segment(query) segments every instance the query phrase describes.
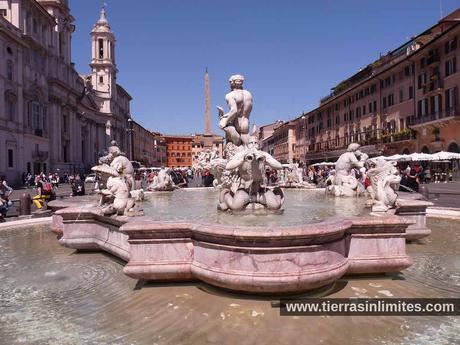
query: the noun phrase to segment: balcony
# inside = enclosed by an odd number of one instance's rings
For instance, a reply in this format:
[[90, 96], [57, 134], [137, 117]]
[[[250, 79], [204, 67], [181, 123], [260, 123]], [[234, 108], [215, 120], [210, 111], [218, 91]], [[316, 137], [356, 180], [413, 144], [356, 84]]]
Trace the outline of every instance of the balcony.
[[442, 111], [437, 111], [430, 114], [421, 115], [408, 118], [408, 123], [411, 127], [418, 126], [432, 122], [448, 120], [455, 117], [460, 117], [457, 107], [453, 107]]
[[333, 152], [346, 149], [350, 143], [356, 142], [363, 146], [374, 146], [379, 144], [383, 141], [377, 137], [381, 131], [376, 129], [371, 131], [354, 133], [353, 135], [346, 135], [348, 136], [322, 141], [312, 141], [308, 147], [309, 151], [308, 155], [315, 153], [321, 153], [327, 151]]
[[423, 94], [431, 93], [432, 92], [434, 93], [442, 91], [443, 87], [443, 81], [438, 79], [434, 79], [436, 80], [433, 80], [423, 86]]
[[48, 136], [48, 132], [42, 128], [37, 128], [25, 127], [24, 130], [24, 134], [32, 135], [43, 138], [47, 138]]
[[33, 151], [32, 154], [32, 158], [34, 162], [45, 162], [48, 158], [48, 152], [46, 151]]
[[416, 139], [416, 132], [410, 129], [409, 129], [398, 132], [387, 134], [382, 135], [381, 140], [382, 138], [382, 143], [388, 144], [387, 143], [399, 142], [408, 140], [412, 140]]

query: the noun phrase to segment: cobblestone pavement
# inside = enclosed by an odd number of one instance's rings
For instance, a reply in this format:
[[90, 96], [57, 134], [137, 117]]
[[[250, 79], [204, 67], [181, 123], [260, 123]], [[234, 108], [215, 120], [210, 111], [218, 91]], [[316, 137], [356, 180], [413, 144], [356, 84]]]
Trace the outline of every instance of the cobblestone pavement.
[[419, 192], [426, 197], [429, 201], [433, 202], [435, 206], [440, 207], [449, 207], [460, 208], [460, 184], [459, 180], [454, 182], [442, 183], [437, 183], [421, 184]]

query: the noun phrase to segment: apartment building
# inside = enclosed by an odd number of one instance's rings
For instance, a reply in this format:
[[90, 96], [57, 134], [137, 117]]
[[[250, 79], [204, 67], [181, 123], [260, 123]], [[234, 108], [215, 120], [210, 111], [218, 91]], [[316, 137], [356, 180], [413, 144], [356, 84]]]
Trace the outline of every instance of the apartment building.
[[192, 167], [192, 153], [193, 135], [163, 135], [166, 145], [167, 166], [171, 168], [188, 167]]
[[288, 121], [275, 128], [272, 135], [273, 141], [273, 157], [283, 164], [293, 163], [297, 159], [294, 155], [296, 142], [295, 141], [295, 123], [292, 121]]
[[460, 58], [460, 50], [458, 46], [460, 39], [460, 9], [457, 9], [430, 28], [367, 66], [354, 75], [335, 86], [332, 93], [321, 100], [319, 107], [294, 119], [296, 135], [295, 153], [300, 161], [315, 162], [323, 160], [334, 160], [344, 152], [350, 142], [360, 142], [364, 151], [371, 155], [419, 152], [436, 152], [441, 150], [459, 152], [460, 138], [460, 117], [458, 104], [460, 77], [457, 62]]

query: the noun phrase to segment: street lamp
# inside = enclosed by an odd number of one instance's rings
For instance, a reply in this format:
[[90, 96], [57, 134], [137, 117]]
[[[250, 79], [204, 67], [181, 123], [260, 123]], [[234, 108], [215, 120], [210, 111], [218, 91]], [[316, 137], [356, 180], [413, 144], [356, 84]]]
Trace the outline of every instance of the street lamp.
[[134, 154], [133, 135], [134, 130], [133, 127], [133, 120], [130, 118], [128, 118], [127, 123], [128, 121], [128, 125], [126, 131], [128, 134], [129, 153], [130, 159], [132, 162]]

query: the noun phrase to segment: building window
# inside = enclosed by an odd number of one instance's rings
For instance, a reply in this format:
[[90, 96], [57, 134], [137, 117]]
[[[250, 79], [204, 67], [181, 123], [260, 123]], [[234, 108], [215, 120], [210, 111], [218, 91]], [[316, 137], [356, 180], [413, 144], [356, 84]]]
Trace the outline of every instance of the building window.
[[388, 106], [393, 106], [394, 104], [394, 95], [392, 94], [391, 93], [388, 97]]
[[457, 39], [456, 37], [452, 39], [445, 43], [445, 54], [447, 54], [453, 51], [457, 48]]
[[10, 94], [9, 93], [6, 97], [6, 111], [7, 117], [9, 121], [13, 121], [15, 117], [16, 109], [16, 103], [14, 98], [15, 97]]
[[12, 60], [7, 60], [6, 68], [7, 70], [7, 79], [11, 81], [13, 80], [13, 64]]
[[104, 50], [103, 43], [103, 39], [98, 39], [98, 45], [99, 57], [101, 60], [104, 56]]
[[387, 105], [387, 98], [385, 97], [383, 97], [382, 103], [383, 109], [386, 109]]
[[402, 88], [399, 92], [399, 101], [400, 103], [404, 101], [404, 93]]
[[8, 168], [14, 168], [14, 158], [13, 149], [8, 149], [7, 154], [8, 152]]
[[423, 69], [424, 68], [426, 63], [426, 59], [424, 58], [423, 57], [420, 61], [420, 68]]
[[418, 100], [418, 117], [422, 117], [427, 115], [428, 111], [428, 99]]
[[7, 15], [7, 9], [0, 9], [0, 15], [4, 17], [8, 16]]
[[31, 104], [32, 124], [32, 128], [37, 129], [41, 129], [41, 121], [40, 114], [41, 108], [40, 103], [39, 103], [35, 101]]
[[436, 96], [432, 96], [430, 100], [431, 106], [431, 114], [435, 114], [437, 115], [440, 113], [441, 109], [441, 96], [439, 95], [434, 95]]
[[446, 107], [447, 115], [448, 116], [454, 115], [458, 101], [458, 91], [457, 87], [455, 87], [450, 89], [445, 92], [445, 102]]
[[33, 18], [33, 33], [34, 33], [36, 34], [38, 30], [37, 21], [37, 19], [35, 18]]
[[427, 76], [426, 78], [426, 73], [423, 73], [418, 76], [418, 89], [419, 89], [425, 86], [426, 84]]
[[428, 52], [427, 65], [430, 65], [431, 63], [439, 61], [439, 56], [438, 51], [437, 49], [433, 49]]
[[455, 73], [456, 73], [456, 59], [455, 57], [451, 59], [446, 61], [445, 64], [445, 75], [446, 77], [451, 75]]
[[409, 89], [409, 99], [413, 99], [414, 95], [414, 91], [413, 86], [410, 86]]
[[100, 76], [99, 79], [99, 83], [103, 83], [103, 76]]

